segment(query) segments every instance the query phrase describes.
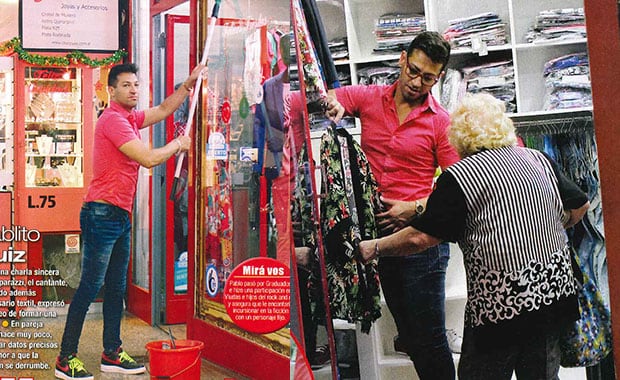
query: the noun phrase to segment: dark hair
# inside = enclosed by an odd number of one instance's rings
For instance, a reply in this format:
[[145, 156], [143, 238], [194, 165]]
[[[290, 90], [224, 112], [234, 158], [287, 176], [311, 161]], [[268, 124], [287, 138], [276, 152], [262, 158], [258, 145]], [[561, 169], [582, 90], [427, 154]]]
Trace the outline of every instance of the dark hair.
[[125, 63], [123, 64], [119, 64], [112, 67], [108, 75], [108, 86], [115, 87], [118, 81], [117, 79], [119, 74], [126, 73], [130, 73], [137, 74], [138, 68], [136, 64], [132, 63]]
[[434, 31], [426, 31], [419, 34], [410, 44], [407, 50], [407, 56], [410, 57], [414, 50], [418, 49], [425, 53], [434, 63], [442, 63], [442, 71], [447, 64], [450, 56], [450, 52], [451, 48], [449, 43], [444, 39], [442, 35]]

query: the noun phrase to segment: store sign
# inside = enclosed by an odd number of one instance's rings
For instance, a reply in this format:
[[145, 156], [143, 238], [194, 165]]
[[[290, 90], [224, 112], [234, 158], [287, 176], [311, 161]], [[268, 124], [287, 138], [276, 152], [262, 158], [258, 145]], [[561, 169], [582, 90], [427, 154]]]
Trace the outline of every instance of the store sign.
[[119, 49], [119, 0], [100, 0], [89, 2], [70, 0], [20, 0], [20, 32], [23, 48], [37, 50], [62, 50], [71, 51], [75, 50], [92, 51], [114, 51]]
[[35, 79], [28, 83], [27, 90], [34, 94], [39, 93], [55, 93], [59, 92], [64, 93], [72, 93], [74, 90], [72, 81], [76, 76], [76, 70], [63, 68], [64, 69], [46, 68], [28, 68], [25, 75], [27, 79]]

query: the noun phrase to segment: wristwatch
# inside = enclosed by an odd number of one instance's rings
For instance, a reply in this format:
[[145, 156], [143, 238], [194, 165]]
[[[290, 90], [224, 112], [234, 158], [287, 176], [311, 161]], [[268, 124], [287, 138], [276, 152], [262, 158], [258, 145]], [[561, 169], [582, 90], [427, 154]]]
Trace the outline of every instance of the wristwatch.
[[418, 200], [416, 200], [415, 203], [415, 217], [419, 217], [424, 213], [425, 209], [424, 205]]

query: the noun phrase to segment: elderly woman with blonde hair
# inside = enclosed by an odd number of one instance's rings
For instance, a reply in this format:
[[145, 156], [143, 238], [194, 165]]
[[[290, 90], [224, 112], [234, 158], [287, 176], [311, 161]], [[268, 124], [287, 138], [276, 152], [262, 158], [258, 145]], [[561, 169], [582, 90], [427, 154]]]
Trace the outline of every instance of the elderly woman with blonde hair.
[[460, 105], [451, 115], [451, 126], [449, 132], [449, 140], [462, 158], [470, 156], [482, 150], [493, 149], [517, 145], [517, 138], [512, 120], [506, 115], [504, 103], [485, 93], [465, 96]]
[[512, 121], [505, 113], [504, 103], [487, 94], [466, 95], [451, 117], [449, 140], [463, 159], [445, 170], [439, 178], [423, 215], [410, 221], [409, 226], [389, 236], [360, 242], [359, 252], [365, 260], [386, 256], [396, 256], [424, 250], [443, 241], [457, 242], [462, 252], [466, 271], [468, 300], [466, 304], [462, 351], [458, 371], [458, 380], [479, 379], [508, 380], [515, 374], [518, 379], [557, 379], [560, 365], [559, 333], [563, 327], [579, 317], [567, 236], [564, 229], [580, 221], [589, 206], [586, 194], [564, 176], [551, 158], [539, 151], [519, 146]]

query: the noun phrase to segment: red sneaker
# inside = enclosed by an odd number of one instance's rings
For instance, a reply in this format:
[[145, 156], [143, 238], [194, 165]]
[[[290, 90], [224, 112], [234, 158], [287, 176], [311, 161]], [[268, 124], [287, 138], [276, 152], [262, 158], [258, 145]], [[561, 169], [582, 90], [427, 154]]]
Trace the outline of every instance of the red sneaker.
[[83, 362], [74, 355], [70, 355], [67, 357], [57, 357], [55, 365], [55, 377], [59, 379], [68, 380], [76, 379], [83, 380], [94, 380], [93, 375], [84, 368]]
[[144, 365], [138, 363], [125, 352], [120, 347], [116, 352], [108, 353], [102, 353], [101, 365], [100, 372], [111, 372], [129, 374], [140, 374], [146, 371]]

